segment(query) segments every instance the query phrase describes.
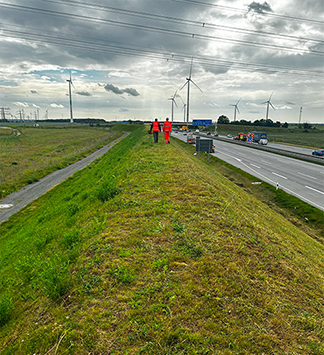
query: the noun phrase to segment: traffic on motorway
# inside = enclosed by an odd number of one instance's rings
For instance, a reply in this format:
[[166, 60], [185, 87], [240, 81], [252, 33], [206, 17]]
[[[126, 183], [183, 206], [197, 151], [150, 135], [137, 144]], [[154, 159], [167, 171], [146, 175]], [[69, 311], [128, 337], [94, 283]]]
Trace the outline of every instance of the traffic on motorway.
[[[245, 171], [259, 179], [279, 188], [324, 211], [324, 167], [320, 165], [288, 157], [257, 149], [252, 149], [248, 146], [230, 144], [224, 140], [218, 140], [214, 139], [215, 151], [212, 155], [216, 156], [222, 160]], [[172, 136], [186, 142], [187, 140], [187, 132], [175, 131]], [[285, 149], [298, 150], [304, 148], [294, 147], [285, 147]], [[200, 138], [213, 139], [213, 135], [205, 135]]]

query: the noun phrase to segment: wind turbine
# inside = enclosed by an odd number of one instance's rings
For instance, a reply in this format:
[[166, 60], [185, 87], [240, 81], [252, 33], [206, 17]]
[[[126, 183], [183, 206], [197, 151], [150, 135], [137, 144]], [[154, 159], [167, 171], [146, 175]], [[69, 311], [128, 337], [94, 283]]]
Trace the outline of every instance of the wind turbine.
[[172, 104], [171, 118], [171, 122], [173, 122], [174, 105], [174, 104], [178, 107], [176, 102], [175, 99], [177, 92], [177, 90], [172, 97], [168, 99], [171, 100]]
[[190, 81], [193, 84], [202, 92], [202, 91], [195, 83], [191, 78], [192, 71], [193, 59], [192, 57], [191, 65], [190, 69], [189, 78], [186, 78], [187, 82], [186, 80], [185, 84], [181, 87], [180, 91], [186, 85], [188, 85], [187, 90], [187, 125], [189, 121], [189, 107], [190, 89]]
[[183, 104], [183, 108], [182, 109], [184, 112], [184, 121], [185, 123], [186, 110], [185, 109], [187, 105], [186, 106], [186, 102], [185, 104], [181, 96], [179, 95], [180, 98]]
[[231, 106], [234, 106], [234, 123], [236, 120], [236, 112], [240, 113], [238, 106], [238, 105], [241, 100], [240, 98], [237, 103], [235, 105], [231, 104]]
[[269, 98], [270, 99], [266, 101], [261, 103], [262, 104], [267, 104], [266, 115], [266, 120], [268, 120], [269, 110], [269, 106], [271, 106], [275, 111], [275, 107], [274, 107], [271, 102], [271, 98], [273, 94], [273, 92], [272, 92]]
[[67, 80], [67, 81], [69, 84], [69, 92], [70, 108], [70, 123], [73, 123], [73, 117], [72, 102], [72, 98], [71, 87], [72, 85], [74, 89], [74, 87], [71, 76], [71, 70], [70, 72], [70, 79]]

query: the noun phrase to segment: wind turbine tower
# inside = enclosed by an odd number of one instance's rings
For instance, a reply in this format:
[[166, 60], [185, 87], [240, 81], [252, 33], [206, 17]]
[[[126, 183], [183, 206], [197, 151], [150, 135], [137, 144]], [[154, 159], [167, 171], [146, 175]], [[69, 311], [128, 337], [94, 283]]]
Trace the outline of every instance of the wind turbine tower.
[[270, 99], [266, 101], [261, 103], [262, 104], [267, 104], [266, 115], [266, 120], [268, 120], [269, 110], [269, 106], [271, 106], [275, 111], [275, 107], [272, 105], [271, 100], [273, 93], [274, 92], [272, 92], [269, 98]]
[[70, 79], [67, 80], [67, 81], [69, 84], [69, 93], [70, 109], [70, 122], [72, 125], [73, 121], [73, 116], [72, 103], [72, 99], [71, 86], [73, 86], [74, 87], [71, 76], [71, 71], [70, 73]]
[[299, 126], [301, 123], [302, 111], [302, 107], [300, 107], [299, 121]]
[[168, 99], [171, 100], [172, 107], [171, 114], [171, 122], [173, 122], [174, 112], [174, 104], [178, 107], [176, 102], [175, 99], [177, 92], [177, 90], [172, 97]]
[[190, 83], [194, 84], [198, 89], [202, 92], [202, 91], [195, 83], [191, 78], [192, 71], [193, 59], [192, 57], [191, 65], [190, 69], [189, 78], [186, 78], [187, 81], [185, 83], [181, 88], [180, 91], [186, 85], [188, 85], [187, 90], [187, 125], [189, 121], [189, 108], [190, 90]]
[[241, 100], [240, 98], [237, 103], [234, 105], [233, 104], [230, 106], [234, 106], [234, 123], [236, 120], [236, 112], [240, 113], [238, 106], [238, 105]]

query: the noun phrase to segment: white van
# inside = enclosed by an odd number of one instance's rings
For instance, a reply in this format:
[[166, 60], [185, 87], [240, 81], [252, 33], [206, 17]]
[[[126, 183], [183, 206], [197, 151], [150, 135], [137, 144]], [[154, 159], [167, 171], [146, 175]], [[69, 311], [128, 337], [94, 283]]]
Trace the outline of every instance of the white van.
[[269, 144], [268, 143], [268, 140], [266, 139], [260, 139], [258, 142], [258, 144], [265, 145]]

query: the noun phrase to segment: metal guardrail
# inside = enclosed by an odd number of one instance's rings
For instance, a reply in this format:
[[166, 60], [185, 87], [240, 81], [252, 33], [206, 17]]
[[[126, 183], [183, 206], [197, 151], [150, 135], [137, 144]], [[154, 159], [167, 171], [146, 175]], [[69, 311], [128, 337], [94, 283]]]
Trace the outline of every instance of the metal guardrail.
[[310, 155], [306, 154], [298, 153], [281, 149], [279, 149], [263, 145], [257, 145], [232, 139], [225, 138], [221, 137], [216, 137], [212, 135], [203, 134], [194, 132], [193, 134], [198, 135], [202, 137], [206, 137], [215, 140], [223, 141], [228, 143], [235, 144], [248, 147], [250, 148], [262, 150], [270, 152], [277, 154], [282, 155], [301, 160], [316, 163], [322, 165], [324, 165], [324, 157]]

